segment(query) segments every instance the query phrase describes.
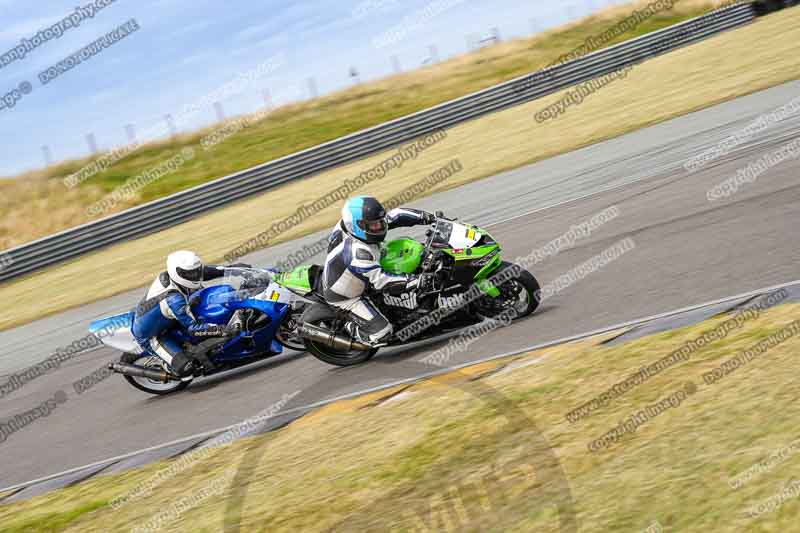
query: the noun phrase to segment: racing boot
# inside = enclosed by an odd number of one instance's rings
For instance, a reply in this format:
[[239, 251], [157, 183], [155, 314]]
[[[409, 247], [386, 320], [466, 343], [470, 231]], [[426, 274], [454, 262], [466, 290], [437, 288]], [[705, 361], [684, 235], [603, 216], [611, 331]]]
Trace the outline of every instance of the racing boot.
[[383, 347], [388, 345], [388, 343], [382, 342], [376, 342], [363, 332], [359, 325], [353, 321], [349, 321], [345, 323], [344, 328], [351, 338], [354, 340], [375, 348]]
[[194, 359], [189, 357], [185, 352], [181, 352], [173, 356], [170, 368], [173, 374], [183, 379], [192, 377], [197, 369], [199, 370]]

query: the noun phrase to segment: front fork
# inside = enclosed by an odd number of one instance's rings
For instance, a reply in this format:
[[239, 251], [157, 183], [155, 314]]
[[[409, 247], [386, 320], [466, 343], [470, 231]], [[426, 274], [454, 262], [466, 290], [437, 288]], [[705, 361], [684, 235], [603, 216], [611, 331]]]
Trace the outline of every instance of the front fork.
[[491, 279], [497, 272], [502, 264], [501, 254], [499, 252], [495, 257], [476, 274], [475, 279], [476, 285], [487, 295], [493, 298], [498, 298], [501, 294], [501, 292]]

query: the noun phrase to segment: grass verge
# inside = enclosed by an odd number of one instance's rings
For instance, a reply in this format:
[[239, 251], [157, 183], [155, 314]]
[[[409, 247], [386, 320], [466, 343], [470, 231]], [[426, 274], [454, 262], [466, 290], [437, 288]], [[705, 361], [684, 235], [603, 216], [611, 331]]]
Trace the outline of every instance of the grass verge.
[[[412, 386], [385, 402], [397, 389], [334, 404], [275, 433], [237, 441], [155, 488], [154, 493], [115, 510], [97, 504], [127, 493], [166, 467], [167, 462], [96, 480], [0, 508], [3, 531], [49, 531], [48, 524], [62, 524], [65, 531], [117, 531], [144, 525], [172, 501], [201, 491], [242, 460], [247, 450], [258, 450], [239, 515], [224, 513], [233, 489], [158, 524], [163, 531], [218, 531], [235, 523], [244, 531], [388, 531], [447, 530], [472, 531], [559, 531], [559, 515], [549, 503], [567, 497], [581, 532], [640, 531], [657, 521], [667, 531], [791, 531], [800, 507], [800, 497], [786, 497], [774, 510], [752, 517], [749, 512], [783, 490], [800, 462], [796, 448], [736, 487], [730, 481], [796, 441], [795, 419], [800, 414], [792, 378], [800, 334], [784, 341], [712, 385], [702, 377], [726, 360], [800, 319], [800, 305], [787, 304], [762, 313], [721, 339], [706, 344], [687, 359], [661, 372], [582, 420], [570, 424], [564, 415], [618, 382], [720, 325], [727, 317], [614, 346], [600, 345], [598, 337], [472, 367]], [[696, 392], [597, 454], [589, 451], [587, 444], [632, 415], [689, 383], [696, 384]], [[568, 492], [552, 490], [553, 459], [561, 469]]]
[[[617, 80], [556, 119], [541, 124], [534, 121], [534, 114], [564, 96], [560, 93], [458, 126], [447, 131], [447, 138], [363, 190], [385, 200], [457, 157], [465, 169], [425, 194], [443, 190], [607, 139], [797, 78], [800, 71], [800, 59], [793, 46], [800, 36], [800, 9], [789, 9], [761, 19], [752, 24], [636, 66], [625, 79]], [[153, 235], [111, 247], [70, 262], [0, 286], [0, 299], [16, 302], [14, 312], [0, 316], [0, 330], [144, 285], [162, 268], [165, 256], [176, 249], [194, 249], [209, 261], [220, 260], [227, 252], [293, 213], [301, 201], [307, 204], [381, 162], [388, 152], [286, 186]], [[333, 226], [338, 217], [339, 205], [329, 207], [285, 232], [273, 244]], [[86, 279], [92, 280], [90, 292], [86, 290]]]

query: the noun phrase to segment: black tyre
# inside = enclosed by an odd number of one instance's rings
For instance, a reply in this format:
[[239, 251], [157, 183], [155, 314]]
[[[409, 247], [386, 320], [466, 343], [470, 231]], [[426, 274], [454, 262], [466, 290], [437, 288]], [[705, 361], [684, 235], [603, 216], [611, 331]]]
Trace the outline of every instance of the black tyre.
[[[378, 352], [378, 348], [367, 350], [355, 350], [348, 352], [342, 352], [309, 339], [304, 339], [305, 347], [314, 357], [328, 364], [343, 367], [361, 364], [371, 359]], [[312, 304], [304, 313], [301, 318], [301, 322], [328, 329], [332, 329], [337, 317], [336, 311], [325, 304]], [[337, 331], [337, 333], [348, 335], [344, 332]]]
[[[137, 389], [150, 394], [159, 395], [164, 395], [176, 393], [186, 389], [191, 382], [191, 380], [163, 383], [151, 380], [147, 378], [123, 375], [124, 379], [130, 384]], [[125, 353], [120, 358], [120, 362], [128, 364], [136, 364], [142, 366], [163, 368], [161, 360], [154, 356], [143, 354], [133, 354]]]
[[294, 350], [302, 352], [306, 351], [306, 347], [304, 341], [297, 332], [297, 324], [301, 319], [304, 309], [307, 309], [307, 305], [293, 310], [284, 319], [276, 333], [275, 340], [284, 347]]
[[518, 309], [518, 313], [517, 318], [522, 318], [531, 314], [537, 309], [540, 303], [540, 286], [538, 281], [531, 272], [511, 263], [506, 262], [502, 263], [504, 268], [515, 266], [522, 272], [513, 280], [522, 285], [526, 293], [527, 305], [523, 308]]
[[[518, 270], [519, 274], [498, 286], [506, 300], [502, 302], [502, 306], [498, 306], [496, 298], [485, 296], [478, 303], [479, 313], [483, 316], [490, 318], [502, 311], [511, 308], [517, 309], [515, 320], [531, 315], [538, 307], [540, 302], [540, 286], [533, 274], [523, 268], [508, 262], [503, 262], [496, 274], [492, 275], [490, 279], [510, 267], [514, 267]], [[513, 297], [513, 301], [509, 302]]]
[[281, 328], [276, 334], [275, 340], [284, 347], [293, 350], [302, 352], [306, 351], [306, 347], [304, 341], [300, 340], [300, 338], [294, 335], [293, 332]]

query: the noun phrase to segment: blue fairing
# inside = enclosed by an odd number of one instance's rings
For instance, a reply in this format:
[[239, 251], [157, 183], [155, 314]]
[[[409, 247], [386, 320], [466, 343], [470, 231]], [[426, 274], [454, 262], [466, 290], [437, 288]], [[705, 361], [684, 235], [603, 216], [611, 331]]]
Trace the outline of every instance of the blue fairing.
[[192, 311], [195, 317], [206, 322], [217, 324], [227, 324], [234, 310], [230, 307], [242, 299], [236, 295], [238, 294], [231, 286], [225, 285], [219, 285], [204, 289], [192, 295], [190, 301]]
[[[260, 319], [256, 330], [244, 332], [228, 340], [220, 352], [213, 356], [214, 361], [232, 360], [268, 354], [280, 354], [283, 350], [282, 345], [275, 340], [276, 333], [289, 310], [288, 304], [268, 300], [254, 299], [250, 293], [239, 292], [227, 285], [220, 285], [206, 288], [192, 295], [190, 299], [191, 311], [195, 318], [208, 323], [227, 325], [235, 312], [240, 309], [252, 309], [260, 311], [267, 316], [269, 320]], [[132, 332], [135, 313], [131, 312], [93, 321], [88, 329], [106, 344], [127, 353], [141, 353], [141, 349], [152, 354], [149, 347], [140, 344], [134, 337]], [[206, 339], [191, 336], [181, 328], [176, 328], [167, 333], [174, 342], [183, 343], [198, 344]]]
[[[219, 285], [204, 289], [191, 296], [191, 309], [196, 318], [213, 324], [227, 324], [236, 310], [243, 309], [254, 309], [262, 312], [270, 318], [269, 323], [254, 331], [243, 333], [229, 340], [223, 348], [222, 352], [214, 358], [219, 360], [234, 359], [267, 352], [282, 353], [282, 346], [273, 339], [282, 321], [288, 312], [289, 306], [283, 303], [250, 298], [250, 295], [238, 292], [228, 285]], [[184, 340], [195, 343], [199, 342], [203, 339], [195, 339], [184, 335]]]

